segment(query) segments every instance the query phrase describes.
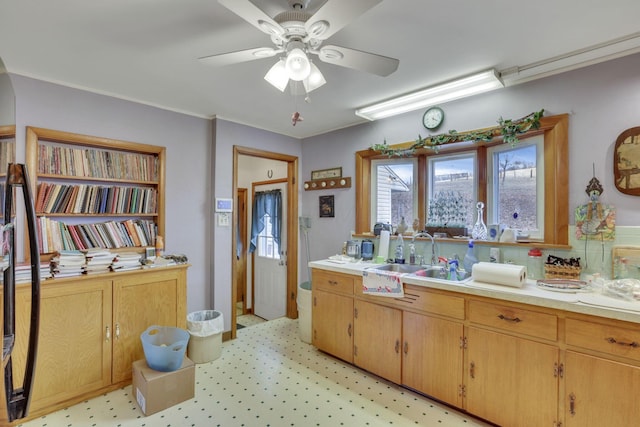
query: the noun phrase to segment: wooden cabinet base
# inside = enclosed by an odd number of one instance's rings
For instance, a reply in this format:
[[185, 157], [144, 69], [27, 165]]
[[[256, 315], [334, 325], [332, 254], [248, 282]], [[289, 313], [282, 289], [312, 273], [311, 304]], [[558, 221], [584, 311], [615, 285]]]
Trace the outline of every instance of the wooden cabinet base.
[[[43, 282], [41, 293], [40, 327], [34, 386], [28, 417], [8, 425], [15, 425], [130, 384], [132, 362], [144, 357], [139, 336], [151, 324], [186, 327], [186, 265], [158, 269], [49, 280]], [[20, 329], [12, 356], [14, 381], [18, 383], [23, 379], [28, 334]], [[16, 325], [27, 325], [30, 314], [30, 285], [18, 285], [16, 293]], [[5, 400], [3, 395], [0, 404], [0, 425], [7, 425]]]

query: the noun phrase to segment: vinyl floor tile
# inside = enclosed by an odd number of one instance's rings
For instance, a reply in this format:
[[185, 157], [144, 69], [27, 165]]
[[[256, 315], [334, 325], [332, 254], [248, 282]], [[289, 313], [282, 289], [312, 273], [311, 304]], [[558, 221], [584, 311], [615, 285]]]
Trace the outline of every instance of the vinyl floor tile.
[[138, 408], [130, 386], [112, 392], [22, 424], [23, 427], [94, 427], [218, 426], [224, 427], [259, 426], [328, 426], [487, 426], [488, 424], [384, 380], [318, 351], [299, 339], [297, 320], [283, 318], [267, 322], [261, 322], [238, 331], [237, 339], [223, 343], [222, 356], [212, 362], [196, 365], [195, 398], [147, 417]]

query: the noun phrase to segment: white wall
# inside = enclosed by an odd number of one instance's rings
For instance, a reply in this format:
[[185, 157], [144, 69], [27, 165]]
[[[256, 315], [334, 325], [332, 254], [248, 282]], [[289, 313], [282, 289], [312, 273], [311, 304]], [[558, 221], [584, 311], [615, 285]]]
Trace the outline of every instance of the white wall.
[[16, 161], [24, 161], [25, 126], [32, 126], [161, 146], [165, 146], [167, 151], [166, 174], [166, 224], [165, 253], [186, 253], [192, 266], [188, 271], [188, 312], [211, 307], [207, 304], [211, 300], [209, 260], [212, 246], [208, 237], [211, 224], [211, 191], [210, 182], [207, 178], [210, 174], [212, 150], [212, 130], [211, 121], [193, 117], [118, 99], [48, 83], [25, 77], [11, 75], [16, 97]]
[[[640, 54], [631, 56], [466, 99], [442, 104], [446, 117], [440, 132], [445, 132], [450, 129], [461, 131], [493, 126], [500, 117], [516, 119], [544, 108], [546, 115], [569, 113], [569, 154], [570, 224], [574, 223], [573, 208], [586, 202], [585, 188], [592, 176], [592, 166], [595, 162], [595, 174], [604, 187], [601, 202], [615, 205], [617, 209], [617, 226], [640, 226], [640, 220], [640, 198], [622, 194], [616, 190], [613, 181], [613, 150], [617, 136], [626, 129], [640, 125]], [[424, 109], [395, 117], [329, 133], [304, 140], [303, 151], [302, 179], [309, 179], [312, 170], [342, 166], [344, 175], [354, 177], [355, 160], [354, 153], [386, 140], [390, 144], [416, 140], [418, 135], [426, 136], [428, 132], [420, 125]], [[303, 192], [302, 199], [303, 213], [312, 216], [314, 225], [310, 231], [312, 259], [319, 259], [336, 253], [355, 225], [355, 188], [351, 189]], [[317, 218], [317, 196], [323, 194], [336, 194], [336, 219]]]

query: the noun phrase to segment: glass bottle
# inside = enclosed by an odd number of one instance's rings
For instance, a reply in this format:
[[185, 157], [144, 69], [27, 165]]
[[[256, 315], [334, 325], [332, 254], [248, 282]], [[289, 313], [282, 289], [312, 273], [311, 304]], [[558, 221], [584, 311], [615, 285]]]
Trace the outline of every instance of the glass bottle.
[[485, 224], [483, 219], [483, 215], [484, 203], [482, 202], [478, 202], [476, 208], [477, 206], [477, 220], [472, 229], [471, 233], [471, 237], [475, 240], [486, 240], [487, 236], [487, 228]]

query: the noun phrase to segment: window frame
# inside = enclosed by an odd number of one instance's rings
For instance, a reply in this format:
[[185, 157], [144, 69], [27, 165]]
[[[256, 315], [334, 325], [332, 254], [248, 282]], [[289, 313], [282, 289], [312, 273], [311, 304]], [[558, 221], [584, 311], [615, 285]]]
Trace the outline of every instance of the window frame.
[[[380, 158], [372, 159], [371, 195], [370, 212], [373, 223], [369, 224], [372, 230], [376, 221], [377, 223], [374, 213], [375, 212], [374, 208], [377, 204], [377, 186], [378, 182], [377, 169], [378, 166], [383, 165], [406, 164], [411, 163], [413, 168], [413, 174], [411, 186], [412, 191], [416, 193], [418, 188], [417, 184], [419, 180], [418, 177], [418, 159], [409, 157], [410, 158]], [[413, 220], [418, 216], [418, 208], [417, 204], [420, 198], [415, 195], [413, 203], [414, 207], [410, 217], [405, 216], [405, 220], [410, 227]]]
[[[521, 140], [540, 134], [544, 135], [544, 183], [545, 189], [544, 236], [542, 240], [535, 242], [536, 246], [545, 247], [568, 247], [569, 207], [568, 182], [569, 167], [568, 148], [568, 114], [542, 117], [538, 129], [528, 131], [520, 136]], [[372, 159], [387, 157], [372, 149], [355, 152], [356, 181], [355, 190], [356, 202], [355, 235], [372, 235], [371, 222], [371, 183]], [[503, 143], [501, 137], [496, 137], [489, 143], [461, 142], [440, 146], [440, 153], [455, 153], [474, 148], [477, 153], [478, 165], [486, 165], [478, 168], [477, 191], [478, 200], [487, 203], [487, 147]], [[420, 149], [415, 151], [418, 161], [418, 217], [423, 224], [426, 218], [426, 163], [428, 156], [437, 154], [428, 149]], [[412, 141], [391, 146], [396, 149], [408, 148], [414, 143]]]

